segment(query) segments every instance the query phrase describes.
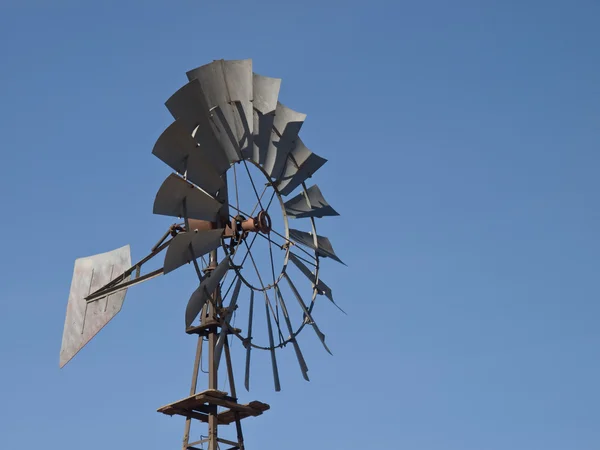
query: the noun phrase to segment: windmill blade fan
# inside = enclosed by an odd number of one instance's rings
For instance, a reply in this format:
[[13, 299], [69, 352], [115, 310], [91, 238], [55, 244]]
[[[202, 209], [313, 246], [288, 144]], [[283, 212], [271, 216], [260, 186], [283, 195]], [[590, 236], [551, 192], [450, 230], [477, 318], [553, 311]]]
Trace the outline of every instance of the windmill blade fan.
[[[328, 238], [317, 234], [317, 222], [338, 215], [315, 183], [307, 189], [306, 182], [328, 161], [309, 150], [300, 137], [307, 116], [283, 104], [280, 98], [281, 80], [254, 73], [252, 59], [215, 61], [187, 71], [188, 81], [164, 103], [174, 119], [157, 138], [152, 153], [172, 170], [155, 194], [153, 214], [179, 218], [181, 223], [171, 225], [146, 256], [132, 265], [128, 246], [103, 254], [77, 259], [70, 292], [60, 357], [61, 368], [121, 310], [127, 288], [190, 264], [199, 283], [185, 306], [185, 333], [199, 335], [191, 396], [159, 409], [162, 413], [186, 417], [184, 448], [197, 448], [207, 442], [210, 450], [217, 450], [218, 442], [244, 449], [240, 420], [262, 414], [269, 406], [256, 401], [243, 406], [237, 403], [229, 343], [239, 339], [245, 348], [245, 388], [250, 389], [251, 362], [270, 359], [275, 391], [282, 389], [277, 352], [286, 347], [293, 349], [302, 377], [308, 381], [308, 364], [302, 349], [300, 333], [307, 327], [312, 329], [326, 351], [331, 353], [314, 311], [317, 296], [324, 295], [335, 305], [331, 289], [321, 278], [321, 260], [326, 257], [344, 264], [336, 254]], [[189, 443], [191, 419], [209, 424], [209, 438]], [[196, 382], [202, 359], [208, 358], [209, 390], [196, 394]], [[238, 443], [219, 437], [215, 427], [235, 422], [238, 434]], [[219, 390], [219, 361], [225, 359], [231, 394]], [[142, 266], [166, 249], [162, 267], [142, 274]], [[289, 219], [296, 219], [297, 228], [289, 228]], [[300, 277], [304, 284], [294, 282], [294, 277]], [[209, 355], [201, 356], [206, 345]]]

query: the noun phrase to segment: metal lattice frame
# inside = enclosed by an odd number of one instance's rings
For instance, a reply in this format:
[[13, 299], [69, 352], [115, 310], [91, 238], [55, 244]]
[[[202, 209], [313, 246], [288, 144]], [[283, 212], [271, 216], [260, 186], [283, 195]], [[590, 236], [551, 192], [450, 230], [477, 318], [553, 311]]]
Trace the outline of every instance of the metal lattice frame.
[[[159, 137], [152, 153], [176, 171], [164, 181], [155, 198], [153, 213], [182, 218], [184, 223], [173, 224], [144, 258], [132, 266], [129, 247], [77, 260], [67, 310], [61, 353], [61, 368], [121, 309], [127, 288], [192, 263], [200, 284], [189, 300], [185, 312], [186, 333], [199, 335], [190, 396], [161, 408], [160, 413], [186, 416], [183, 450], [208, 442], [210, 450], [216, 450], [219, 442], [229, 444], [235, 449], [244, 449], [240, 419], [261, 414], [269, 407], [259, 402], [242, 405], [237, 402], [228, 336], [233, 334], [246, 348], [245, 388], [249, 389], [251, 349], [267, 350], [271, 356], [275, 389], [281, 390], [275, 351], [289, 344], [293, 346], [303, 377], [308, 381], [308, 369], [297, 338], [306, 325], [311, 325], [324, 348], [331, 353], [312, 315], [318, 296], [323, 294], [334, 304], [331, 289], [320, 279], [320, 259], [326, 257], [340, 262], [328, 239], [317, 235], [315, 218], [339, 215], [326, 201], [317, 185], [307, 187], [306, 181], [327, 161], [308, 150], [298, 135], [306, 116], [278, 103], [280, 80], [253, 74], [251, 60], [227, 61], [220, 60], [187, 72], [189, 82], [167, 100], [166, 105], [175, 120]], [[269, 343], [265, 344], [252, 342], [255, 296], [264, 296]], [[242, 285], [250, 290], [247, 332], [233, 327], [230, 322], [237, 307]], [[263, 278], [253, 253], [253, 247], [258, 237], [269, 242], [270, 277]], [[290, 261], [312, 284], [311, 301], [306, 305], [288, 272]], [[246, 172], [256, 201], [251, 210], [244, 210], [239, 201], [239, 172]], [[198, 374], [205, 342], [208, 354], [208, 391], [196, 393]], [[291, 291], [302, 313], [302, 321], [294, 326], [282, 290], [284, 285]], [[209, 424], [209, 438], [189, 443], [192, 418]], [[218, 369], [224, 352], [231, 394], [218, 391]], [[218, 437], [218, 425], [234, 421], [236, 425], [237, 443]], [[165, 249], [164, 267], [142, 275], [142, 266]], [[274, 202], [280, 205], [284, 229], [279, 232], [273, 228], [269, 210]], [[311, 233], [289, 228], [289, 218], [309, 220]], [[250, 166], [258, 170], [267, 181], [260, 193], [250, 171]], [[274, 247], [284, 251], [282, 268], [275, 270]], [[244, 276], [244, 267], [253, 267], [259, 285]], [[228, 178], [233, 180], [235, 201], [230, 196]], [[229, 272], [235, 273], [226, 290], [224, 285]], [[300, 193], [288, 200], [283, 199], [299, 188]], [[209, 256], [202, 269], [197, 261]], [[219, 262], [217, 250], [220, 246], [224, 257]], [[273, 191], [267, 202], [265, 195], [270, 187]], [[273, 332], [273, 321], [276, 328], [277, 342]], [[284, 337], [282, 320], [288, 335]]]

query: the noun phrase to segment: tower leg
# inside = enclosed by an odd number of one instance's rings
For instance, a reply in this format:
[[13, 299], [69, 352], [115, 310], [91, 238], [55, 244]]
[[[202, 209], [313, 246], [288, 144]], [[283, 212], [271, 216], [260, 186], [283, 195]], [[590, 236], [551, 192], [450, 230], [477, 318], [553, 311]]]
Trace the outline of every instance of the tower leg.
[[[233, 373], [229, 344], [228, 339], [225, 339], [224, 345], [226, 362], [228, 374], [230, 388], [232, 397], [237, 398]], [[244, 450], [245, 449], [240, 417], [239, 413], [235, 411], [235, 419], [237, 435], [238, 442], [238, 446], [240, 450]]]
[[[198, 340], [195, 360], [190, 391], [190, 396], [195, 394], [197, 389], [197, 385], [199, 369], [202, 355], [203, 341], [203, 336], [199, 334]], [[187, 450], [189, 443], [189, 438], [192, 418], [188, 417], [186, 419], [184, 431], [183, 444], [182, 450]]]
[[[208, 341], [209, 389], [218, 390], [218, 368], [215, 363], [215, 348], [217, 340], [217, 329], [213, 327], [209, 330]], [[214, 408], [209, 414], [209, 450], [218, 450], [218, 429], [217, 408]], [[217, 290], [213, 295], [213, 301], [208, 301], [208, 319], [212, 321], [217, 321], [216, 312], [216, 306], [220, 299], [220, 292]], [[217, 263], [217, 251], [213, 250], [210, 254], [210, 258], [209, 267], [216, 267]]]
[[[217, 338], [216, 329], [211, 329], [208, 336], [208, 343], [209, 389], [218, 390], [218, 371], [215, 362], [215, 349]], [[218, 446], [217, 442], [218, 436], [218, 421], [216, 408], [209, 413], [208, 426], [209, 424], [209, 450], [217, 450]], [[213, 304], [209, 304], [209, 318], [214, 321], [215, 318], [215, 308]]]

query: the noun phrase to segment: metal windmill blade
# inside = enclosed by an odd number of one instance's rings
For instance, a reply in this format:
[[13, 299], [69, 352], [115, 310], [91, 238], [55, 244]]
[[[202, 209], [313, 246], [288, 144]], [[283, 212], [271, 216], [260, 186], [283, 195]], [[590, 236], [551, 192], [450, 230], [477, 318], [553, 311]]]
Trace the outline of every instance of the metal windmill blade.
[[298, 243], [313, 249], [321, 256], [330, 258], [343, 264], [344, 264], [336, 255], [328, 238], [316, 235], [316, 244], [315, 241], [314, 236], [309, 233], [295, 229], [291, 229], [290, 232], [291, 239]]
[[303, 218], [314, 217], [321, 218], [327, 216], [335, 216], [339, 215], [326, 201], [317, 185], [314, 185], [305, 192], [299, 194], [285, 203], [286, 212], [290, 217], [297, 218]]
[[[103, 254], [77, 259], [70, 292], [60, 357], [61, 368], [119, 312], [129, 287], [189, 265], [198, 281], [185, 306], [181, 303], [173, 306], [181, 309], [186, 334], [199, 335], [190, 396], [161, 407], [158, 412], [185, 417], [184, 449], [195, 450], [207, 442], [209, 450], [217, 450], [219, 444], [244, 449], [240, 420], [261, 414], [270, 407], [262, 402], [238, 403], [230, 348], [231, 340], [239, 339], [245, 348], [245, 388], [250, 389], [251, 363], [261, 356], [253, 350], [263, 350], [271, 365], [275, 390], [281, 390], [281, 374], [276, 353], [291, 344], [303, 378], [308, 381], [308, 364], [301, 350], [300, 333], [307, 326], [313, 330], [327, 352], [332, 353], [313, 311], [317, 295], [324, 295], [333, 303], [332, 291], [321, 279], [320, 259], [326, 257], [342, 262], [335, 253], [328, 238], [317, 235], [317, 220], [338, 215], [337, 211], [328, 203], [317, 185], [307, 188], [306, 183], [327, 161], [306, 147], [299, 135], [307, 116], [284, 105], [279, 98], [281, 80], [253, 73], [252, 60], [218, 60], [187, 71], [188, 81], [164, 103], [174, 119], [157, 138], [152, 153], [172, 170], [155, 194], [153, 214], [177, 218], [181, 222], [171, 225], [146, 256], [132, 265], [128, 246]], [[207, 360], [208, 390], [197, 392], [197, 381], [202, 360]], [[208, 423], [208, 438], [192, 441], [192, 422]], [[223, 439], [219, 433], [219, 425], [236, 423], [237, 440]], [[147, 263], [166, 250], [162, 267], [142, 273]], [[219, 371], [225, 368], [230, 392], [219, 390]], [[310, 281], [311, 289], [303, 293], [302, 286], [292, 279], [298, 275]], [[298, 227], [309, 226], [310, 232], [288, 227], [288, 219], [297, 219]], [[246, 329], [236, 328], [236, 317], [243, 325]], [[299, 270], [288, 270], [289, 261]], [[283, 198], [295, 191], [296, 195], [289, 199]]]
[[277, 188], [282, 195], [288, 195], [300, 186], [328, 161], [310, 151], [304, 144], [299, 137], [285, 164], [283, 171], [277, 182]]

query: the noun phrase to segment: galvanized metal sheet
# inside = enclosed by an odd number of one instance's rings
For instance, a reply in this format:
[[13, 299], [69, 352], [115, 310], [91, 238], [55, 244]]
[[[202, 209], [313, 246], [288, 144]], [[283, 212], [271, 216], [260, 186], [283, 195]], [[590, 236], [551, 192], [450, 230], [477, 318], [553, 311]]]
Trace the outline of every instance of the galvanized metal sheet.
[[254, 123], [253, 130], [254, 134], [252, 155], [246, 155], [256, 163], [262, 166], [264, 165], [273, 126], [276, 106], [281, 84], [281, 79], [262, 76], [255, 73], [253, 75], [253, 115]]
[[294, 148], [287, 159], [285, 165], [283, 172], [277, 184], [277, 187], [282, 195], [288, 195], [309, 178], [322, 166], [328, 161], [310, 151], [304, 144], [299, 137]]
[[228, 328], [231, 317], [236, 307], [239, 294], [242, 282], [241, 278], [239, 276], [231, 298], [228, 308], [227, 312], [222, 319], [224, 323], [219, 334], [215, 347], [214, 357], [215, 359], [215, 366], [218, 368], [224, 344], [227, 337], [229, 331]]
[[152, 153], [176, 171], [201, 188], [212, 195], [224, 186], [223, 181], [220, 176], [230, 167], [226, 161], [219, 171], [211, 162], [215, 159], [210, 156], [208, 151], [201, 147], [187, 130], [182, 121], [176, 120], [160, 136], [154, 146]]
[[189, 328], [208, 300], [211, 295], [213, 295], [222, 279], [230, 267], [230, 260], [228, 255], [200, 284], [200, 285], [191, 296], [186, 307], [185, 318], [185, 322], [186, 328]]
[[250, 364], [252, 345], [251, 347], [252, 333], [253, 320], [254, 298], [254, 290], [251, 290], [250, 302], [249, 309], [248, 328], [247, 343], [243, 343], [246, 347], [246, 352], [245, 375], [245, 387], [247, 391], [249, 391], [250, 373]]
[[335, 216], [339, 215], [326, 201], [317, 185], [314, 185], [307, 190], [306, 193], [302, 192], [285, 203], [285, 209], [288, 216], [295, 218], [299, 218], [314, 217], [321, 218], [325, 216]]
[[207, 103], [209, 107], [219, 119], [221, 128], [225, 128], [225, 133], [219, 134], [219, 139], [222, 146], [226, 151], [232, 162], [242, 159], [242, 153], [252, 152], [253, 118], [252, 108], [253, 88], [252, 59], [244, 60], [219, 60], [187, 72], [188, 80], [199, 80]]
[[212, 197], [175, 174], [171, 174], [162, 184], [156, 196], [153, 209], [154, 214], [213, 221], [222, 205]]
[[289, 333], [290, 333], [290, 339], [293, 346], [303, 377], [306, 381], [310, 381], [308, 375], [308, 367], [306, 363], [294, 333], [285, 302], [278, 287], [275, 287], [279, 300], [286, 325]]
[[274, 113], [263, 114], [254, 109], [253, 114], [254, 125], [253, 150], [251, 155], [244, 155], [245, 159], [250, 159], [260, 166], [264, 166], [269, 145], [274, 119]]
[[270, 311], [269, 309], [268, 300], [265, 292], [265, 304], [267, 320], [267, 324], [269, 340], [271, 360], [275, 390], [275, 391], [279, 392], [281, 389], [279, 375], [278, 371], [273, 333]]
[[307, 115], [296, 111], [295, 111], [278, 102], [269, 144], [265, 161], [264, 169], [270, 176], [276, 180], [280, 178], [284, 170], [286, 161], [290, 153], [294, 148], [298, 139], [298, 134]]
[[131, 267], [130, 247], [128, 245], [112, 251], [75, 260], [74, 271], [68, 301], [60, 354], [60, 367], [64, 366], [82, 348], [120, 311], [126, 294], [126, 289], [113, 293], [89, 303], [84, 298], [119, 276]]
[[290, 252], [289, 256], [289, 260], [308, 278], [316, 289], [319, 294], [324, 295], [331, 301], [333, 302], [333, 298], [331, 289], [321, 280], [319, 279], [318, 283], [316, 282], [316, 278], [314, 274], [304, 265], [300, 259]]
[[305, 317], [308, 321], [307, 323], [311, 325], [326, 351], [331, 354], [333, 354], [328, 347], [325, 342], [325, 336], [320, 330], [318, 326], [313, 318], [310, 313], [298, 291], [289, 276], [284, 271], [284, 277], [287, 281], [289, 285], [305, 315]]
[[204, 94], [198, 80], [192, 80], [181, 88], [167, 100], [166, 105], [172, 116], [183, 124], [187, 132], [193, 135], [196, 140], [212, 159], [211, 162], [219, 171], [226, 170], [230, 161], [236, 161], [237, 157], [231, 160], [220, 143], [221, 135], [224, 131], [218, 128], [207, 105]]
[[296, 242], [311, 248], [316, 251], [319, 256], [328, 257], [345, 265], [336, 255], [328, 238], [321, 236], [317, 236], [317, 247], [315, 247], [314, 242], [313, 235], [309, 233], [294, 229], [290, 229], [290, 238]]
[[253, 107], [263, 114], [273, 113], [276, 109], [282, 80], [279, 78], [272, 78], [253, 73]]
[[332, 303], [337, 308], [345, 314], [347, 313], [335, 302], [333, 298], [332, 291], [325, 282], [320, 279], [316, 283], [316, 277], [309, 269], [297, 256], [290, 252], [289, 254], [289, 258], [296, 266], [311, 282], [317, 291], [317, 293], [321, 295], [325, 295]]
[[214, 230], [202, 231], [182, 232], [175, 236], [168, 246], [164, 261], [164, 275], [219, 247], [224, 229], [216, 229]]
[[224, 173], [221, 177], [225, 186], [217, 193], [216, 200], [223, 204], [218, 214], [223, 223], [228, 223], [230, 220], [229, 211], [229, 201], [227, 177], [227, 173]]

